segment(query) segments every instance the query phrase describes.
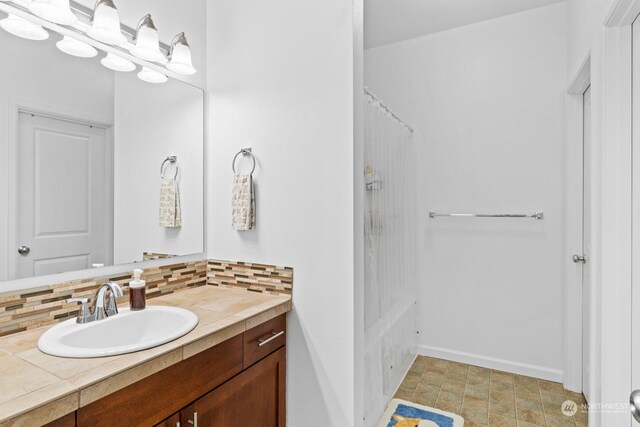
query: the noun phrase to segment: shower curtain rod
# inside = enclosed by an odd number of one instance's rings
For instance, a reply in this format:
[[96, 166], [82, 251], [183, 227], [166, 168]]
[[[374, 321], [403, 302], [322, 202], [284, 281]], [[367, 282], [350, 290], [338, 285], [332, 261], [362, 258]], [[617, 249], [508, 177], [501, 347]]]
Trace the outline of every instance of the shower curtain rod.
[[402, 125], [408, 129], [411, 133], [415, 133], [412, 127], [411, 127], [405, 122], [393, 111], [379, 98], [375, 94], [369, 90], [367, 86], [363, 87], [364, 92], [372, 98], [379, 103], [380, 107], [395, 119]]

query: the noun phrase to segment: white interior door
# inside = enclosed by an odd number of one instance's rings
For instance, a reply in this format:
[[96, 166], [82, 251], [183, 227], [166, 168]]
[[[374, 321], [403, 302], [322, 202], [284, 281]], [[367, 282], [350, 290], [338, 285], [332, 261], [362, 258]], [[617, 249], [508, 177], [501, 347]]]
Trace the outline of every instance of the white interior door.
[[590, 336], [591, 331], [590, 324], [591, 302], [591, 284], [590, 269], [587, 263], [590, 259], [591, 249], [591, 172], [590, 168], [591, 156], [591, 89], [590, 87], [584, 92], [583, 99], [583, 194], [583, 240], [582, 285], [582, 301], [583, 305], [582, 314], [582, 389], [588, 403], [590, 399], [591, 369], [590, 345], [591, 343]]
[[104, 188], [111, 188], [111, 152], [104, 128], [70, 121], [20, 112], [19, 116], [18, 155], [17, 212], [16, 273], [17, 278], [21, 278], [90, 268], [94, 263], [110, 264], [112, 257], [111, 226], [112, 193]]

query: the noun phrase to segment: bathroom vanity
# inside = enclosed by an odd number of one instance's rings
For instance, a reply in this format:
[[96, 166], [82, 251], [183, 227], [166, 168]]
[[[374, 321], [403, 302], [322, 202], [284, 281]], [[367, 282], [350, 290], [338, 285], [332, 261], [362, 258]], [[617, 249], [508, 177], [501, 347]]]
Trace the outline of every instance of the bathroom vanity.
[[280, 427], [285, 425], [286, 314], [291, 308], [291, 296], [265, 294], [210, 286], [203, 286], [155, 299], [150, 304], [183, 307], [197, 314], [200, 321], [194, 330], [179, 339], [148, 350], [106, 358], [74, 359], [49, 356], [36, 349], [37, 339], [47, 328], [38, 329], [0, 338], [0, 348], [11, 354], [0, 357], [3, 366], [33, 365], [19, 373], [0, 372], [0, 387], [5, 390], [17, 387], [23, 389], [19, 397], [0, 405], [0, 425], [97, 426], [201, 426], [252, 425]]

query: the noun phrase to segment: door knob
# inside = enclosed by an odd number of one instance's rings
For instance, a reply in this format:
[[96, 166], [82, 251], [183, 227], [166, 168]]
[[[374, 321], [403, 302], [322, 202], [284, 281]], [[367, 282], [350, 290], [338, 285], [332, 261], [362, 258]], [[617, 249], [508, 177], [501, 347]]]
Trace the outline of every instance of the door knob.
[[636, 421], [640, 423], [640, 390], [636, 390], [631, 393], [630, 398], [630, 409], [633, 416]]
[[30, 248], [26, 246], [20, 246], [18, 249], [18, 253], [22, 255], [28, 255], [30, 252]]
[[573, 255], [572, 259], [574, 263], [580, 263], [578, 262], [585, 263], [586, 263], [586, 259], [585, 255]]

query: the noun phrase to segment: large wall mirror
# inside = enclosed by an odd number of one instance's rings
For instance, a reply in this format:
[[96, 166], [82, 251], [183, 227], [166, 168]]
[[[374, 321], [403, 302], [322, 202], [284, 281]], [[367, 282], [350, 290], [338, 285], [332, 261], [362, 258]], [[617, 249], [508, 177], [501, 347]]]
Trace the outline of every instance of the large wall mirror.
[[103, 51], [93, 58], [79, 58], [62, 53], [55, 45], [63, 37], [54, 33], [46, 41], [29, 41], [0, 30], [0, 47], [3, 57], [0, 73], [0, 241], [0, 280], [11, 280], [204, 252], [204, 192], [204, 95], [202, 90], [172, 78], [160, 85], [143, 82], [132, 72], [115, 72], [102, 66]]

